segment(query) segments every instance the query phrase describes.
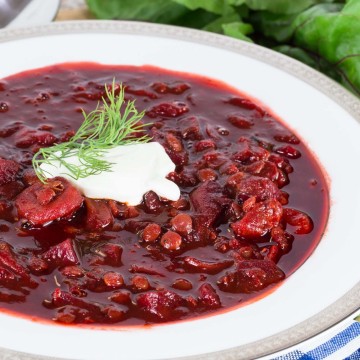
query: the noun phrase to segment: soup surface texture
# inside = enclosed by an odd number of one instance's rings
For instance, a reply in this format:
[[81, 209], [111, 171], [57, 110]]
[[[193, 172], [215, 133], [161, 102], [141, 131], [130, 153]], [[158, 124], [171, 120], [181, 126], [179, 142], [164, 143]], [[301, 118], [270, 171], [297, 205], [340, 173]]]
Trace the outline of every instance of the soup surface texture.
[[[218, 81], [193, 75], [173, 72], [153, 67], [110, 66], [88, 63], [58, 65], [17, 74], [0, 81], [0, 307], [8, 311], [67, 324], [109, 324], [136, 325], [171, 321], [189, 318], [238, 306], [263, 297], [300, 266], [315, 248], [324, 230], [328, 214], [328, 190], [320, 168], [299, 138], [271, 114], [270, 110], [236, 90]], [[142, 204], [135, 206], [128, 206], [110, 199], [92, 199], [84, 197], [72, 184], [59, 176], [43, 184], [35, 176], [31, 162], [36, 150], [70, 139], [83, 121], [82, 110], [90, 113], [105, 94], [104, 85], [111, 86], [113, 80], [124, 85], [126, 100], [135, 100], [136, 109], [145, 110], [146, 134], [163, 146], [177, 169], [167, 176], [180, 187], [181, 197], [176, 202], [161, 198], [152, 190], [144, 194]]]

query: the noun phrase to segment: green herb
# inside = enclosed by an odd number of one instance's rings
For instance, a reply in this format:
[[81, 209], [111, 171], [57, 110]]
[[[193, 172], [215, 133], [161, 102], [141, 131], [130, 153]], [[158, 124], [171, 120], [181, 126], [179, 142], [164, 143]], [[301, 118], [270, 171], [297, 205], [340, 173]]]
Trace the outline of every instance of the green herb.
[[266, 46], [295, 58], [313, 67], [338, 81], [360, 97], [360, 0], [354, 0], [110, 0], [106, 1], [98, 0], [86, 0], [91, 12], [98, 18], [148, 21], [190, 27], [218, 33]]
[[[105, 84], [106, 97], [102, 97], [102, 103], [99, 102], [95, 110], [87, 114], [83, 111], [84, 120], [77, 132], [68, 142], [60, 143], [47, 148], [41, 148], [34, 156], [32, 162], [34, 168], [37, 175], [42, 182], [46, 182], [47, 177], [45, 172], [41, 167], [42, 164], [49, 164], [58, 163], [68, 170], [70, 176], [75, 179], [83, 178], [92, 175], [98, 174], [104, 171], [111, 171], [112, 163], [100, 158], [106, 153], [106, 151], [117, 146], [138, 143], [148, 142], [150, 139], [147, 135], [139, 136], [138, 133], [143, 131], [144, 126], [150, 125], [138, 123], [144, 115], [144, 111], [139, 113], [135, 106], [134, 101], [129, 101], [125, 104], [125, 89], [121, 84], [118, 96], [115, 94], [116, 86], [114, 80], [110, 91]], [[81, 165], [74, 165], [68, 161], [71, 156], [77, 156]]]

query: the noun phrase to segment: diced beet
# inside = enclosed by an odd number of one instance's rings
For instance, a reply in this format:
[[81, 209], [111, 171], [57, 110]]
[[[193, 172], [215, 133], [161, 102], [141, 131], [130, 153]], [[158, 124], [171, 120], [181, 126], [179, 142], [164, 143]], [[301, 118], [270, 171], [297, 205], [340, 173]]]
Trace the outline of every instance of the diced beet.
[[269, 260], [245, 260], [239, 262], [236, 271], [225, 273], [227, 274], [218, 280], [218, 285], [221, 290], [227, 292], [232, 292], [249, 293], [263, 289], [269, 285], [280, 281], [284, 279], [285, 275], [282, 270], [275, 265], [275, 263]]
[[221, 302], [219, 297], [214, 288], [209, 283], [205, 283], [200, 286], [199, 291], [199, 300], [202, 306], [206, 307], [204, 308], [212, 309], [221, 307]]
[[159, 97], [154, 93], [145, 89], [139, 88], [138, 89], [131, 87], [128, 84], [127, 86], [126, 84], [125, 89], [126, 94], [139, 95], [137, 96], [147, 97], [151, 99], [156, 99]]
[[156, 105], [146, 112], [146, 113], [150, 118], [163, 117], [177, 117], [189, 111], [189, 109], [188, 105], [182, 102], [176, 101], [175, 101], [167, 103], [163, 103]]
[[17, 281], [16, 277], [11, 271], [6, 269], [6, 268], [0, 266], [0, 285], [5, 287], [8, 288], [12, 288], [16, 286]]
[[267, 160], [270, 154], [267, 150], [257, 145], [252, 143], [246, 138], [241, 138], [239, 139], [237, 151], [233, 154], [231, 159], [246, 165], [261, 160]]
[[298, 234], [306, 234], [310, 233], [313, 229], [313, 222], [309, 215], [308, 215], [301, 211], [295, 209], [285, 208], [284, 207], [283, 219], [289, 224], [296, 227], [295, 233]]
[[100, 231], [111, 225], [113, 222], [113, 216], [110, 208], [108, 204], [105, 200], [98, 200], [87, 198], [86, 197], [84, 201], [86, 209], [86, 228], [91, 231]]
[[0, 196], [8, 200], [15, 198], [24, 188], [24, 184], [20, 181], [12, 181], [12, 182], [4, 184], [5, 185], [0, 185]]
[[[283, 254], [288, 253], [291, 249], [292, 243], [294, 239], [294, 236], [288, 233], [280, 227], [274, 227], [271, 231], [271, 240], [277, 243], [279, 248]], [[285, 208], [284, 211], [285, 213]]]
[[281, 204], [276, 200], [267, 200], [260, 203], [255, 204], [250, 211], [247, 212], [242, 219], [230, 225], [236, 235], [242, 237], [249, 239], [255, 239], [259, 238], [263, 236], [274, 227], [278, 226], [282, 216], [283, 210]]
[[[181, 140], [171, 132], [163, 132], [155, 128], [152, 128], [152, 133], [151, 133], [153, 140], [160, 143], [164, 148], [166, 152], [174, 164], [178, 166], [187, 164], [188, 160], [188, 155], [184, 148], [180, 151], [179, 151], [182, 146]], [[170, 139], [170, 143], [169, 140], [169, 134], [171, 134]], [[176, 141], [176, 146], [175, 144]]]
[[155, 275], [163, 277], [164, 275], [158, 271], [156, 270], [155, 270], [149, 266], [144, 266], [133, 264], [129, 270], [129, 272], [134, 273], [141, 273], [149, 275]]
[[84, 276], [84, 271], [81, 267], [74, 265], [68, 265], [70, 266], [65, 266], [65, 267], [61, 269], [61, 273], [66, 277], [71, 278], [80, 278]]
[[3, 185], [16, 180], [16, 176], [20, 168], [19, 164], [16, 162], [12, 160], [8, 160], [1, 158], [0, 159], [0, 185]]
[[221, 186], [217, 182], [213, 181], [209, 181], [200, 184], [197, 188], [190, 193], [190, 199], [196, 213], [196, 214], [200, 216], [205, 226], [212, 226], [225, 210], [231, 201], [223, 195]]
[[183, 300], [181, 296], [171, 291], [167, 291], [152, 291], [136, 296], [136, 302], [138, 307], [147, 313], [156, 317], [162, 320], [167, 320], [177, 315], [176, 313], [176, 309], [183, 304]]
[[150, 213], [158, 213], [162, 211], [163, 206], [160, 200], [158, 195], [153, 191], [149, 191], [144, 195], [143, 200], [146, 211]]
[[120, 219], [128, 219], [136, 217], [139, 215], [139, 211], [136, 207], [132, 206], [128, 206], [128, 205], [117, 202], [113, 200], [109, 200], [108, 203], [109, 206], [113, 216]]
[[16, 133], [15, 145], [19, 148], [28, 148], [33, 145], [50, 146], [54, 144], [58, 140], [51, 132], [38, 130], [25, 129]]
[[0, 241], [0, 265], [16, 277], [16, 281], [19, 286], [24, 286], [32, 288], [36, 288], [38, 284], [31, 278], [28, 270], [21, 264], [19, 260], [15, 255], [10, 245], [3, 241]]
[[164, 94], [181, 94], [190, 88], [190, 85], [189, 85], [185, 83], [178, 83], [176, 82], [172, 83], [156, 82], [151, 85], [151, 86], [157, 93]]
[[15, 122], [1, 128], [0, 131], [0, 136], [1, 138], [5, 138], [10, 136], [14, 134], [25, 126], [23, 124], [22, 122]]
[[186, 237], [186, 242], [191, 244], [194, 240], [195, 241], [202, 245], [209, 244], [213, 243], [217, 236], [217, 232], [211, 227], [207, 225], [204, 221], [204, 219], [203, 215], [198, 215], [200, 216], [194, 216], [193, 227], [194, 227], [194, 231]]
[[183, 119], [179, 119], [177, 123], [179, 127], [183, 139], [188, 140], [201, 140], [203, 137], [201, 133], [200, 123], [199, 119], [195, 116], [193, 116]]
[[194, 172], [185, 170], [178, 172], [172, 172], [166, 177], [170, 180], [174, 182], [179, 186], [184, 187], [192, 187], [198, 184], [200, 182], [199, 181]]
[[[18, 210], [19, 217], [25, 219], [33, 225], [36, 226], [41, 226], [54, 220], [71, 216], [75, 211], [79, 209], [83, 202], [83, 198], [78, 190], [65, 179], [60, 177], [49, 179], [45, 185], [39, 182], [35, 183], [20, 193], [16, 199], [15, 204]], [[48, 187], [52, 188], [55, 191], [56, 195], [49, 204], [42, 205], [39, 201], [37, 194], [42, 190]]]
[[165, 137], [167, 144], [172, 151], [177, 152], [181, 152], [184, 150], [181, 139], [180, 139], [174, 134], [170, 132], [166, 133]]
[[236, 186], [237, 199], [244, 201], [251, 197], [256, 197], [256, 201], [262, 201], [270, 199], [277, 199], [280, 193], [276, 185], [269, 179], [256, 176], [247, 176], [242, 179]]
[[249, 118], [239, 115], [230, 115], [227, 119], [231, 124], [238, 128], [243, 129], [247, 129], [251, 128], [254, 124], [254, 122], [250, 120], [249, 119]]
[[269, 161], [274, 163], [278, 168], [282, 170], [287, 174], [289, 174], [293, 172], [293, 167], [290, 165], [289, 160], [282, 156], [275, 154], [271, 154], [268, 159]]
[[97, 317], [102, 317], [102, 312], [100, 306], [96, 304], [92, 303], [76, 297], [65, 291], [63, 291], [59, 288], [55, 289], [55, 290], [52, 295], [52, 302], [55, 307], [62, 307], [67, 305], [71, 305], [80, 308], [88, 310], [91, 313]]
[[243, 216], [243, 210], [241, 205], [240, 205], [236, 202], [232, 202], [228, 208], [225, 213], [225, 219], [226, 217], [227, 221], [234, 222]]
[[279, 171], [275, 164], [269, 161], [265, 161], [261, 160], [248, 165], [242, 166], [241, 165], [240, 170], [253, 175], [257, 175], [258, 176], [267, 178], [272, 181], [276, 181], [277, 180], [279, 175]]
[[197, 152], [201, 152], [205, 150], [211, 149], [215, 149], [217, 148], [215, 143], [213, 140], [207, 139], [206, 140], [202, 140], [198, 141], [195, 145], [195, 151]]
[[277, 147], [275, 150], [275, 152], [288, 158], [292, 159], [296, 159], [300, 157], [301, 157], [301, 155], [300, 151], [289, 145], [285, 146]]
[[198, 179], [202, 182], [209, 181], [213, 181], [217, 179], [218, 178], [217, 174], [214, 169], [208, 168], [203, 168], [205, 169], [200, 169], [197, 173], [197, 175]]
[[49, 265], [46, 261], [39, 257], [34, 256], [32, 257], [31, 257], [28, 263], [28, 267], [32, 273], [39, 274], [43, 273], [47, 271], [49, 267]]
[[296, 135], [289, 133], [281, 132], [283, 133], [281, 133], [274, 135], [274, 139], [279, 142], [282, 142], [292, 144], [300, 144], [300, 140], [299, 139]]
[[227, 101], [227, 103], [244, 109], [251, 110], [256, 110], [259, 115], [263, 116], [265, 113], [265, 111], [259, 106], [253, 102], [248, 99], [244, 98], [237, 97], [233, 97]]
[[234, 261], [230, 260], [213, 261], [211, 262], [202, 260], [189, 256], [184, 257], [180, 257], [176, 259], [176, 263], [181, 266], [187, 271], [191, 273], [196, 273], [201, 272], [209, 274], [216, 274], [229, 267], [233, 265]]
[[43, 253], [41, 257], [51, 265], [55, 267], [59, 267], [71, 265], [75, 265], [79, 262], [78, 257], [74, 248], [73, 242], [71, 239], [67, 239], [62, 242], [49, 248], [45, 253]]
[[117, 267], [122, 265], [121, 255], [122, 256], [123, 249], [120, 245], [111, 243], [106, 243], [96, 248], [95, 253], [99, 255], [100, 255], [101, 259], [100, 263], [105, 265]]

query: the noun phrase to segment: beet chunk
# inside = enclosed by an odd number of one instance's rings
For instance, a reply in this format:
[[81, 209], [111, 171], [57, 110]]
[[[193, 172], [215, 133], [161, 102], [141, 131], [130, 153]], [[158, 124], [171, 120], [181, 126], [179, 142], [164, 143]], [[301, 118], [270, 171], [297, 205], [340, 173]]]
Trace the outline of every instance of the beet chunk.
[[229, 205], [231, 202], [231, 200], [225, 197], [222, 192], [222, 187], [215, 181], [208, 181], [200, 184], [196, 189], [191, 192], [190, 197], [191, 202], [198, 216], [198, 220], [199, 220], [206, 226], [212, 226], [219, 218]]
[[171, 291], [149, 291], [151, 292], [144, 293], [137, 296], [136, 301], [139, 308], [143, 310], [149, 314], [154, 316], [162, 320], [168, 320], [179, 315], [179, 314], [176, 310], [176, 308], [182, 305], [183, 301], [182, 297], [175, 293]]
[[161, 212], [163, 206], [157, 194], [153, 191], [148, 191], [143, 197], [143, 201], [147, 212], [152, 213], [156, 213]]
[[233, 154], [231, 159], [244, 165], [250, 164], [262, 160], [267, 160], [270, 154], [268, 151], [247, 139], [248, 138], [241, 137], [238, 142], [238, 150]]
[[221, 306], [221, 302], [219, 297], [214, 288], [208, 283], [205, 283], [200, 286], [199, 291], [200, 295], [199, 296], [199, 300], [202, 305], [207, 308], [212, 308], [210, 309], [218, 308]]
[[113, 216], [110, 208], [107, 202], [103, 200], [96, 200], [88, 198], [85, 198], [85, 201], [84, 201], [87, 213], [86, 220], [86, 228], [91, 231], [99, 231], [105, 228], [113, 223]]
[[276, 199], [280, 195], [279, 190], [275, 184], [269, 179], [255, 176], [250, 176], [242, 179], [238, 185], [237, 183], [236, 190], [238, 199], [244, 201], [249, 198], [255, 196], [257, 201], [262, 201], [270, 199]]
[[165, 103], [158, 104], [153, 107], [146, 113], [149, 117], [153, 118], [160, 117], [177, 117], [189, 111], [189, 107], [184, 103], [176, 101], [173, 102]]
[[53, 267], [61, 266], [76, 265], [78, 262], [78, 258], [75, 251], [72, 240], [67, 238], [66, 240], [56, 245], [49, 248], [46, 252], [42, 254], [42, 259], [50, 263]]
[[283, 216], [286, 222], [291, 225], [296, 227], [295, 233], [298, 234], [306, 234], [310, 233], [313, 229], [313, 223], [311, 218], [306, 214], [305, 213], [295, 209], [287, 208], [283, 210], [285, 211]]
[[[81, 299], [76, 297], [65, 291], [63, 291], [59, 288], [56, 288], [52, 295], [52, 305], [58, 308], [65, 308], [69, 306], [74, 307], [72, 313], [71, 311], [73, 321], [72, 322], [76, 319], [77, 322], [83, 322], [87, 323], [98, 322], [114, 322], [122, 320], [122, 319], [126, 312], [121, 309], [117, 308], [112, 305], [106, 306]], [[62, 322], [67, 322], [68, 317], [65, 318], [59, 314], [58, 315], [56, 320]], [[86, 312], [80, 311], [82, 308]]]
[[269, 260], [245, 260], [239, 262], [236, 271], [227, 273], [227, 274], [219, 279], [218, 285], [221, 290], [227, 292], [249, 293], [263, 289], [269, 285], [280, 281], [286, 277], [282, 270], [275, 265], [275, 263]]
[[10, 245], [3, 241], [0, 241], [0, 266], [2, 270], [0, 276], [0, 284], [4, 286], [9, 287], [13, 286], [16, 287], [23, 286], [32, 288], [36, 288], [38, 284], [31, 278], [28, 270], [20, 263], [18, 258], [15, 255]]
[[15, 145], [19, 148], [27, 148], [35, 144], [45, 146], [50, 146], [54, 144], [57, 140], [57, 139], [51, 132], [38, 130], [25, 129], [25, 130], [18, 132], [16, 135]]
[[38, 182], [35, 183], [20, 193], [16, 199], [15, 204], [18, 210], [19, 217], [25, 219], [35, 226], [40, 226], [57, 219], [71, 216], [75, 211], [79, 209], [83, 202], [83, 198], [78, 190], [65, 179], [60, 177], [51, 179], [45, 184]]
[[268, 200], [256, 204], [246, 213], [242, 219], [236, 222], [231, 224], [232, 229], [237, 236], [240, 236], [248, 239], [252, 239], [260, 237], [266, 234], [270, 230], [274, 227], [278, 225], [281, 219], [283, 211], [281, 204], [276, 200]]
[[215, 262], [204, 261], [190, 256], [187, 256], [183, 258], [177, 258], [177, 264], [183, 267], [187, 271], [191, 273], [195, 273], [197, 272], [201, 273], [216, 274], [229, 267], [234, 264], [234, 260], [226, 260]]
[[15, 181], [17, 173], [18, 173], [20, 165], [14, 161], [0, 158], [0, 185], [3, 185], [10, 182]]

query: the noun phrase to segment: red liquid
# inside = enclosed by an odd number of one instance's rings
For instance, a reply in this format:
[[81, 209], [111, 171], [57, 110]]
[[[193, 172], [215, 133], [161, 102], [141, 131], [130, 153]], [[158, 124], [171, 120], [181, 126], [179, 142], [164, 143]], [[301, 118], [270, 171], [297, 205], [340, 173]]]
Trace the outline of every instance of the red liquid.
[[[254, 276], [261, 280], [256, 261], [276, 261], [277, 268], [288, 276], [304, 262], [319, 242], [327, 221], [329, 203], [327, 186], [320, 168], [304, 145], [266, 109], [248, 99], [242, 94], [220, 82], [192, 75], [173, 72], [151, 67], [107, 66], [92, 64], [64, 64], [19, 74], [0, 81], [0, 157], [18, 161], [21, 165], [16, 181], [0, 186], [1, 203], [5, 207], [0, 216], [0, 235], [5, 242], [11, 245], [14, 256], [28, 272], [35, 286], [9, 286], [5, 278], [0, 278], [0, 308], [45, 319], [56, 319], [61, 322], [130, 325], [178, 320], [230, 308], [261, 297], [282, 279], [278, 278], [256, 287]], [[55, 221], [44, 227], [35, 228], [18, 218], [14, 200], [24, 187], [23, 172], [31, 168], [32, 155], [41, 146], [38, 131], [45, 132], [45, 142], [55, 140], [47, 134], [52, 133], [57, 142], [65, 138], [83, 122], [81, 110], [92, 111], [103, 94], [104, 84], [111, 84], [114, 78], [125, 86], [127, 99], [136, 99], [137, 110], [147, 110], [144, 121], [154, 124], [147, 129], [150, 136], [164, 145], [173, 159], [178, 162], [176, 173], [171, 176], [179, 185], [186, 204], [185, 209], [176, 209], [171, 202], [157, 200], [158, 208], [153, 211], [144, 203], [136, 207], [138, 215], [131, 218], [125, 206], [115, 205], [123, 210], [121, 214], [112, 212], [110, 224], [102, 230], [86, 227], [89, 210], [85, 204], [70, 219]], [[305, 219], [312, 218], [313, 230], [306, 234], [296, 234], [297, 227], [282, 215], [278, 227], [294, 238], [290, 251], [280, 251], [276, 257], [268, 260], [270, 246], [281, 246], [271, 241], [271, 226], [260, 236], [249, 238], [233, 232], [231, 224], [238, 222], [251, 210], [245, 211], [248, 195], [245, 190], [231, 189], [226, 185], [231, 172], [243, 172], [245, 177], [270, 178], [276, 186], [276, 195], [257, 195], [256, 204], [269, 202], [269, 197], [281, 202], [281, 208], [294, 209], [304, 212]], [[51, 247], [66, 240], [70, 239], [79, 261], [72, 275], [61, 263], [42, 271], [35, 271], [32, 261], [39, 258]], [[218, 184], [226, 201], [217, 207], [216, 220], [204, 219], [190, 193], [208, 182]], [[224, 277], [250, 261], [250, 272], [258, 269], [235, 290], [224, 285]], [[193, 221], [190, 233], [184, 235], [169, 222], [177, 213], [188, 214]], [[167, 249], [161, 237], [168, 231], [181, 234], [179, 250]], [[122, 248], [121, 261], [113, 261], [104, 255], [107, 242]], [[144, 228], [150, 223], [159, 225], [160, 235], [152, 242], [145, 242]], [[151, 297], [141, 298], [142, 294], [155, 294], [158, 290], [162, 294], [154, 306], [150, 305]], [[123, 279], [115, 285], [104, 275], [110, 272]], [[61, 301], [55, 304], [51, 297], [56, 288], [62, 291]], [[205, 270], [191, 258], [218, 265]], [[283, 162], [274, 169], [275, 157]], [[217, 198], [210, 198], [209, 204], [217, 203]], [[0, 268], [10, 269], [0, 260]], [[110, 209], [109, 203], [103, 200], [102, 205]], [[289, 194], [287, 204], [285, 194]]]

